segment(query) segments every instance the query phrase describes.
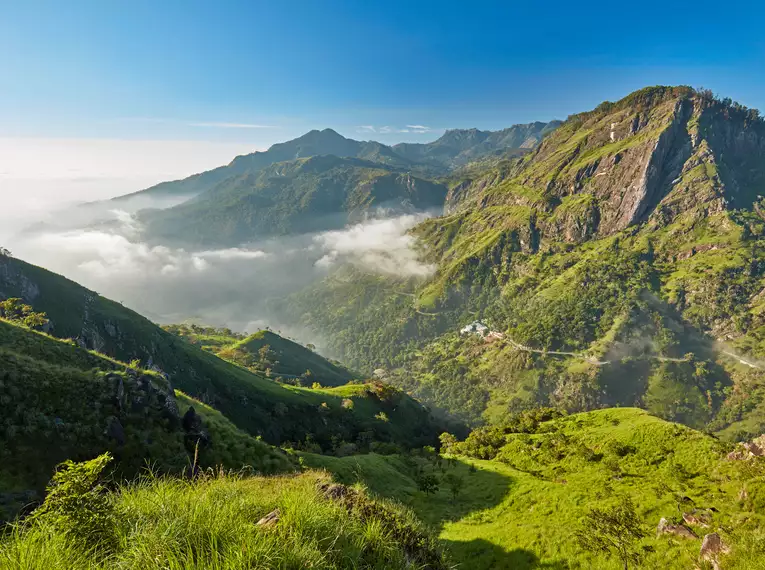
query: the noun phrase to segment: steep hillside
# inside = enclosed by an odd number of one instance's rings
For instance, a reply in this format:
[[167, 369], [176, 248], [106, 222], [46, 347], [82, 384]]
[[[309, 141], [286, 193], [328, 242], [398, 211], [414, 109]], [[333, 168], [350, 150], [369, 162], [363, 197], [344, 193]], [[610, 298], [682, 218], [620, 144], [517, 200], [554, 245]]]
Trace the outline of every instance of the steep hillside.
[[[412, 230], [430, 250], [425, 259], [439, 267], [434, 277], [422, 283], [381, 282], [350, 319], [349, 310], [370, 278], [363, 276], [332, 279], [293, 299], [287, 309], [330, 334], [344, 360], [357, 367], [387, 368], [388, 378], [434, 404], [460, 413], [473, 421], [492, 420], [507, 411], [541, 403], [577, 410], [615, 404], [643, 406], [665, 418], [726, 431], [731, 438], [757, 434], [765, 421], [762, 372], [756, 357], [765, 353], [762, 343], [765, 229], [757, 196], [765, 191], [765, 125], [756, 112], [687, 88], [658, 87], [641, 90], [616, 103], [604, 103], [594, 111], [572, 116], [529, 155], [469, 172], [458, 191], [451, 191], [448, 216], [429, 220]], [[460, 336], [457, 331], [478, 317], [497, 333], [489, 337]]]
[[74, 339], [79, 346], [96, 350], [125, 362], [137, 360], [146, 368], [159, 370], [168, 375], [173, 386], [217, 409], [239, 428], [253, 435], [259, 435], [271, 443], [311, 441], [325, 450], [344, 443], [366, 446], [372, 441], [393, 442], [407, 447], [432, 443], [440, 432], [426, 408], [404, 394], [370, 385], [358, 385], [317, 391], [277, 383], [219, 358], [160, 328], [141, 316], [62, 277], [16, 259], [3, 256], [0, 260], [0, 298], [22, 297], [38, 311], [46, 312], [50, 320], [50, 331], [58, 337]]
[[443, 186], [377, 163], [333, 156], [317, 156], [310, 158], [275, 164], [254, 174], [250, 173], [229, 179], [188, 202], [165, 210], [147, 210], [140, 216], [146, 227], [146, 237], [159, 242], [209, 246], [230, 246], [273, 235], [300, 234], [341, 228], [350, 222], [360, 221], [380, 207], [393, 212], [420, 211], [442, 207], [446, 190]]
[[305, 347], [282, 337], [270, 331], [259, 331], [249, 336], [233, 347], [255, 356], [264, 349], [273, 353], [272, 357], [275, 363], [272, 368], [272, 375], [300, 376], [310, 370], [310, 379], [319, 383], [324, 386], [339, 386], [347, 383], [354, 379], [354, 375], [348, 370], [331, 362]]
[[[614, 550], [609, 555], [591, 550], [611, 509], [631, 501], [636, 531], [643, 536], [627, 547], [637, 558], [629, 560], [628, 568], [657, 569], [712, 568], [711, 561], [699, 557], [704, 536], [717, 532], [729, 551], [714, 557], [724, 570], [762, 568], [765, 539], [762, 503], [765, 491], [765, 460], [737, 452], [727, 458], [733, 446], [677, 424], [665, 422], [636, 409], [608, 409], [550, 420], [547, 414], [506, 417], [502, 427], [478, 430], [460, 444], [445, 438], [445, 449], [454, 455], [417, 458], [373, 455], [338, 458], [305, 455], [306, 464], [329, 469], [341, 482], [363, 481], [372, 492], [401, 501], [436, 531], [453, 562], [477, 570], [556, 568], [624, 569], [624, 565]], [[624, 536], [623, 527], [617, 528], [616, 536]], [[663, 531], [656, 532], [664, 518]]]
[[149, 463], [161, 472], [180, 473], [193, 464], [195, 451], [199, 468], [220, 465], [236, 469], [246, 466], [264, 474], [294, 469], [286, 456], [235, 427], [217, 412], [179, 392], [174, 392], [171, 382], [160, 374], [129, 366], [78, 346], [74, 342], [59, 340], [0, 319], [0, 392], [4, 410], [0, 432], [0, 477], [1, 487], [0, 518], [8, 518], [17, 508], [39, 496], [57, 464], [67, 459], [85, 460], [109, 450], [117, 459], [118, 474], [129, 477], [137, 474]]

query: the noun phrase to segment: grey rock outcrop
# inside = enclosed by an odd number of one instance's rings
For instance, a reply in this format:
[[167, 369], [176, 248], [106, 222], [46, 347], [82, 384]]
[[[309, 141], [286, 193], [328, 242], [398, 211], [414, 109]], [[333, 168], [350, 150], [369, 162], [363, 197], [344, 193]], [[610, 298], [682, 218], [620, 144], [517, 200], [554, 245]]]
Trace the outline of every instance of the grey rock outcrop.
[[694, 539], [698, 537], [691, 529], [684, 525], [671, 523], [665, 518], [661, 518], [657, 528], [657, 536], [664, 534], [669, 534], [683, 538]]

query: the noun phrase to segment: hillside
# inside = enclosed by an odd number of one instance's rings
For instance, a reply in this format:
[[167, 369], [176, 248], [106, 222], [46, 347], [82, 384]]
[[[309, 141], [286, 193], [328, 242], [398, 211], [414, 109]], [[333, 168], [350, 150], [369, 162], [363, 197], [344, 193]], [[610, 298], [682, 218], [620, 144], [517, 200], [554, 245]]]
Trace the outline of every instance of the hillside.
[[265, 373], [273, 378], [281, 377], [286, 381], [293, 379], [311, 385], [316, 381], [323, 386], [339, 386], [350, 382], [358, 377], [338, 363], [333, 362], [323, 357], [311, 349], [269, 330], [262, 330], [250, 335], [238, 334], [226, 329], [218, 329], [193, 325], [165, 325], [163, 329], [182, 337], [188, 341], [225, 359], [256, 372]]
[[0, 298], [21, 297], [38, 311], [46, 312], [50, 320], [49, 329], [56, 337], [74, 339], [78, 346], [95, 350], [124, 362], [139, 361], [145, 368], [159, 370], [168, 375], [174, 387], [215, 408], [240, 429], [274, 444], [308, 442], [328, 450], [345, 443], [367, 447], [371, 441], [391, 442], [407, 447], [432, 443], [440, 432], [426, 408], [404, 394], [372, 384], [317, 390], [281, 384], [228, 362], [164, 330], [132, 311], [60, 276], [10, 257], [0, 255]]
[[[641, 90], [615, 103], [604, 103], [593, 111], [572, 116], [525, 157], [468, 169], [461, 183], [451, 189], [447, 216], [428, 220], [412, 230], [428, 249], [425, 260], [438, 266], [434, 277], [417, 283], [388, 280], [348, 271], [291, 298], [283, 308], [327, 335], [344, 361], [362, 370], [387, 368], [388, 379], [437, 407], [456, 412], [472, 422], [493, 421], [508, 411], [542, 404], [574, 411], [614, 405], [641, 406], [664, 418], [724, 432], [730, 438], [758, 435], [765, 423], [764, 380], [757, 357], [762, 356], [763, 250], [765, 229], [757, 196], [765, 191], [765, 126], [757, 112], [688, 88], [655, 87]], [[488, 339], [457, 334], [459, 329], [480, 318], [499, 334]]]
[[[84, 464], [72, 466], [59, 476], [62, 481], [93, 480], [92, 486], [58, 497], [36, 512], [34, 521], [0, 537], [0, 568], [57, 568], [71, 570], [106, 570], [130, 568], [173, 570], [225, 568], [231, 570], [250, 570], [254, 568], [401, 569], [446, 570], [448, 566], [429, 534], [411, 514], [399, 506], [332, 483], [326, 473], [310, 472], [288, 477], [241, 477], [221, 472], [191, 480], [148, 478], [107, 491], [96, 477], [109, 458], [103, 456]], [[75, 507], [65, 501], [77, 502]]]
[[[329, 469], [342, 482], [362, 481], [372, 492], [402, 501], [436, 532], [452, 562], [477, 570], [552, 568], [596, 568], [605, 570], [624, 568], [618, 557], [588, 551], [576, 537], [582, 531], [590, 544], [596, 536], [595, 524], [587, 516], [596, 509], [606, 511], [631, 499], [639, 531], [645, 534], [634, 547], [640, 561], [627, 567], [646, 569], [687, 569], [704, 563], [698, 559], [703, 536], [717, 531], [730, 552], [717, 558], [724, 570], [762, 568], [765, 540], [762, 502], [765, 491], [765, 465], [762, 458], [729, 461], [725, 456], [733, 447], [680, 425], [666, 422], [635, 409], [611, 409], [573, 415], [550, 421], [533, 421], [533, 415], [505, 419], [503, 427], [476, 431], [463, 443], [445, 442], [454, 455], [440, 459], [435, 456], [418, 458], [370, 455], [339, 458], [305, 455], [306, 464]], [[680, 532], [688, 531], [685, 536], [656, 530], [663, 517]], [[435, 488], [423, 493], [423, 480], [435, 476]]]
[[349, 223], [361, 221], [379, 209], [401, 213], [441, 208], [446, 192], [445, 187], [382, 164], [357, 159], [332, 156], [317, 156], [272, 165], [258, 172], [230, 178], [192, 200], [168, 209], [143, 211], [139, 217], [146, 227], [146, 238], [161, 243], [177, 243], [198, 246], [234, 246], [259, 238], [290, 234], [301, 234], [342, 228]]
[[358, 141], [346, 138], [331, 129], [313, 130], [293, 140], [272, 145], [267, 151], [260, 151], [236, 157], [231, 163], [181, 180], [165, 182], [144, 190], [116, 198], [112, 202], [121, 203], [138, 197], [158, 199], [170, 197], [192, 197], [211, 189], [228, 178], [252, 175], [276, 163], [322, 155], [330, 155], [366, 160], [396, 168], [411, 169], [422, 172], [441, 173], [451, 167], [482, 156], [513, 149], [531, 148], [560, 124], [557, 120], [549, 123], [534, 123], [526, 125], [518, 125], [499, 131], [480, 131], [476, 129], [456, 129], [448, 131], [440, 138], [430, 143], [400, 144], [392, 147], [373, 141]]
[[[4, 408], [0, 438], [0, 482], [3, 489], [0, 518], [8, 518], [18, 507], [40, 496], [56, 465], [67, 459], [80, 461], [110, 450], [116, 458], [119, 476], [134, 477], [149, 463], [158, 471], [179, 474], [193, 464], [196, 445], [197, 465], [203, 468], [219, 465], [236, 469], [247, 466], [257, 472], [272, 473], [295, 468], [286, 456], [237, 428], [213, 409], [173, 389], [171, 382], [160, 374], [129, 366], [78, 346], [0, 319], [0, 383]], [[195, 411], [186, 415], [191, 406]]]

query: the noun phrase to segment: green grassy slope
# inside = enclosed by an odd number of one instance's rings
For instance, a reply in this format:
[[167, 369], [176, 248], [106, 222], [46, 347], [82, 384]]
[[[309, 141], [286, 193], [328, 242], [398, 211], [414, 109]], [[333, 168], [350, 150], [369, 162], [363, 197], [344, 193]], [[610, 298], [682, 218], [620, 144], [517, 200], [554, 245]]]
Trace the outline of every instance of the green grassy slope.
[[257, 355], [259, 350], [267, 346], [274, 354], [274, 358], [277, 363], [272, 369], [272, 376], [286, 375], [299, 376], [309, 370], [311, 380], [318, 382], [324, 386], [338, 386], [345, 384], [354, 379], [353, 373], [346, 369], [329, 361], [318, 354], [301, 345], [270, 331], [261, 330], [251, 335], [233, 346], [237, 349], [244, 350], [253, 355]]
[[[683, 569], [695, 567], [703, 534], [718, 531], [733, 552], [721, 559], [724, 570], [765, 568], [765, 521], [762, 501], [765, 496], [765, 462], [761, 459], [734, 462], [725, 458], [731, 447], [694, 430], [655, 418], [640, 410], [624, 408], [582, 413], [540, 424], [532, 433], [504, 433], [500, 430], [469, 438], [472, 443], [454, 451], [496, 457], [491, 461], [460, 455], [436, 463], [422, 459], [372, 455], [338, 458], [305, 455], [306, 464], [327, 469], [343, 482], [363, 481], [373, 492], [400, 500], [436, 530], [455, 563], [474, 569], [590, 568], [617, 569], [622, 567], [618, 561], [584, 551], [573, 536], [590, 509], [607, 507], [626, 497], [632, 498], [646, 536], [640, 544], [647, 547], [639, 567], [649, 569]], [[656, 528], [662, 516], [674, 522], [695, 507], [710, 516], [708, 528], [690, 525], [698, 540], [656, 535]], [[438, 491], [430, 496], [417, 489], [420, 473], [434, 474], [441, 480]], [[449, 488], [448, 478], [456, 476], [464, 481], [455, 499]]]
[[[232, 362], [261, 373], [268, 369], [271, 377], [298, 378], [305, 375], [307, 384], [317, 382], [324, 386], [340, 386], [360, 377], [338, 363], [333, 362], [304, 346], [269, 330], [262, 330], [250, 335], [238, 334], [226, 329], [219, 329], [194, 325], [164, 325], [163, 329], [179, 336], [191, 343]], [[260, 352], [265, 349], [268, 353], [267, 358], [262, 358]], [[306, 371], [311, 371], [307, 376]]]
[[[77, 527], [61, 533], [56, 511], [37, 522], [0, 539], [0, 568], [42, 568], [76, 570], [144, 569], [183, 570], [192, 568], [214, 570], [248, 570], [256, 568], [389, 569], [418, 568], [440, 570], [448, 567], [427, 533], [409, 512], [395, 505], [368, 497], [361, 492], [339, 489], [346, 494], [335, 498], [323, 490], [329, 483], [328, 476], [315, 472], [308, 472], [298, 476], [284, 477], [253, 477], [217, 476], [190, 481], [151, 479], [120, 488], [104, 497], [105, 508], [113, 517], [89, 534]], [[270, 514], [277, 516], [273, 524], [261, 525], [257, 521]]]
[[[58, 339], [0, 320], [0, 399], [4, 411], [0, 420], [0, 480], [3, 491], [39, 493], [48, 481], [55, 466], [66, 459], [81, 460], [88, 459], [110, 450], [118, 460], [117, 469], [122, 476], [131, 477], [150, 464], [162, 472], [180, 473], [191, 465], [199, 432], [185, 429], [182, 419], [188, 408], [193, 405], [206, 435], [198, 448], [197, 464], [201, 467], [223, 465], [229, 468], [249, 467], [259, 472], [270, 473], [291, 469], [292, 465], [285, 455], [237, 428], [214, 410], [180, 393], [176, 395], [163, 377], [150, 371], [129, 368], [124, 364]], [[0, 505], [12, 511], [21, 505]]]
[[[139, 359], [144, 367], [156, 366], [169, 375], [174, 387], [210, 405], [222, 413], [239, 428], [253, 435], [259, 435], [271, 443], [314, 441], [324, 448], [331, 448], [336, 441], [378, 440], [417, 446], [433, 441], [439, 433], [427, 410], [403, 394], [391, 394], [389, 400], [380, 400], [373, 389], [358, 388], [352, 399], [370, 399], [377, 411], [364, 416], [343, 402], [345, 397], [279, 384], [241, 368], [195, 346], [162, 329], [136, 313], [58, 275], [15, 259], [0, 256], [0, 297], [20, 296], [51, 319], [55, 336], [66, 338], [78, 338], [79, 342], [125, 362]], [[385, 412], [391, 421], [382, 421], [375, 416]]]

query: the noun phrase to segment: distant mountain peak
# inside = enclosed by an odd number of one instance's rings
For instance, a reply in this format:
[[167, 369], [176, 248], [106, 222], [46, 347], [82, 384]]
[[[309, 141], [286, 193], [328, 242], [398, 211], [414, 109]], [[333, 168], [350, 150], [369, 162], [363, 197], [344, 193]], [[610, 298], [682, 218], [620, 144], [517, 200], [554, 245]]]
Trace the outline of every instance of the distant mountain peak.
[[[429, 143], [403, 143], [391, 146], [374, 141], [359, 141], [347, 138], [331, 128], [314, 129], [292, 140], [272, 145], [269, 149], [235, 157], [229, 164], [178, 181], [166, 182], [133, 194], [129, 198], [141, 195], [148, 197], [194, 197], [210, 190], [227, 179], [257, 172], [273, 164], [320, 155], [334, 155], [338, 157], [356, 158], [379, 163], [385, 166], [412, 170], [427, 176], [444, 174], [449, 170], [481, 157], [508, 150], [533, 147], [558, 124], [538, 122], [526, 125], [518, 125], [499, 131], [482, 131], [476, 128], [447, 130], [441, 138]], [[116, 200], [123, 200], [129, 197], [120, 197]]]

